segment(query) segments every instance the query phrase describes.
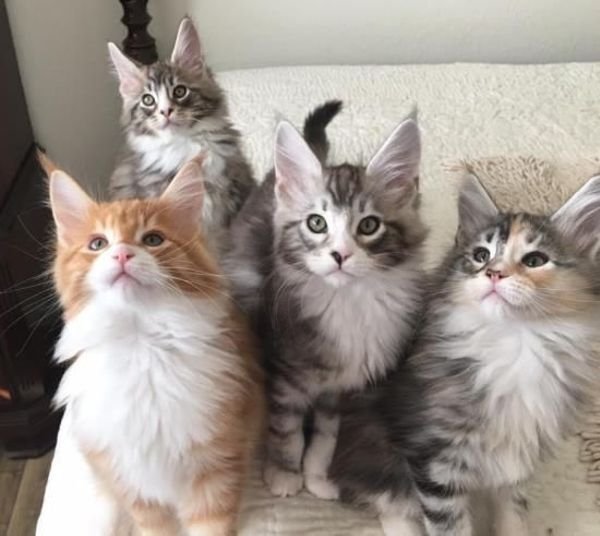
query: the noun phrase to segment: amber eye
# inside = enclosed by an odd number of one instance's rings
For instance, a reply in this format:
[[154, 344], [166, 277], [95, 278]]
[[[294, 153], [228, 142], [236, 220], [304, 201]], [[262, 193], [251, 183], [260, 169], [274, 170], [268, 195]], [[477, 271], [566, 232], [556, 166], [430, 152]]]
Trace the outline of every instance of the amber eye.
[[367, 236], [375, 233], [379, 229], [381, 224], [380, 219], [374, 216], [369, 216], [364, 218], [359, 222], [358, 229], [359, 233]]
[[108, 241], [105, 237], [101, 236], [97, 236], [92, 239], [91, 240], [88, 245], [88, 249], [92, 251], [99, 251], [103, 249], [108, 245]]
[[527, 254], [523, 257], [521, 263], [530, 268], [535, 268], [540, 267], [544, 265], [549, 261], [549, 257], [545, 254], [541, 252], [535, 251], [537, 252], [532, 252]]
[[310, 231], [317, 234], [321, 233], [325, 233], [327, 230], [327, 224], [325, 219], [323, 216], [316, 214], [310, 214], [307, 219], [307, 225]]
[[142, 243], [150, 247], [156, 247], [160, 245], [165, 241], [162, 235], [156, 232], [147, 232], [142, 238]]
[[481, 263], [485, 263], [489, 261], [490, 257], [490, 252], [487, 248], [483, 247], [478, 247], [473, 250], [473, 258], [476, 262]]
[[185, 86], [181, 85], [178, 85], [174, 87], [173, 92], [173, 96], [177, 99], [182, 99], [187, 95], [188, 91], [188, 90]]
[[151, 94], [147, 93], [142, 96], [142, 104], [149, 107], [154, 105], [155, 101], [155, 99]]

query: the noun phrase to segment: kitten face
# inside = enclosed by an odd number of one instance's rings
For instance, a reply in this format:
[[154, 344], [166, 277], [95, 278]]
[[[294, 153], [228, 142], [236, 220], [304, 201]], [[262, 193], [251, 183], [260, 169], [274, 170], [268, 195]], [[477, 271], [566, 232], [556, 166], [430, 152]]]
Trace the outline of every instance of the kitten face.
[[129, 127], [139, 134], [156, 134], [164, 136], [177, 131], [185, 132], [193, 129], [203, 119], [216, 113], [223, 107], [223, 97], [220, 89], [210, 76], [196, 76], [168, 63], [158, 63], [146, 69], [143, 87], [134, 95], [128, 95], [124, 100], [124, 113]]
[[165, 207], [157, 203], [146, 203], [137, 201], [98, 206], [91, 212], [84, 228], [77, 234], [77, 239], [69, 249], [70, 254], [63, 267], [72, 276], [74, 281], [82, 281], [85, 290], [93, 295], [110, 295], [110, 299], [122, 297], [131, 299], [140, 293], [163, 289], [179, 288], [179, 281], [186, 278], [179, 266], [192, 265], [182, 248], [183, 243], [166, 218]]
[[520, 214], [516, 215], [502, 215], [494, 225], [489, 226], [462, 247], [459, 258], [454, 266], [453, 293], [456, 300], [478, 307], [485, 315], [493, 317], [511, 316], [541, 317], [577, 311], [578, 303], [584, 301], [590, 290], [587, 265], [563, 244], [548, 218]]
[[139, 135], [155, 135], [166, 137], [178, 132], [186, 136], [196, 128], [201, 128], [203, 121], [207, 118], [224, 112], [225, 105], [223, 94], [205, 63], [197, 31], [189, 18], [184, 18], [180, 25], [177, 37], [170, 61], [160, 61], [148, 67], [141, 67], [125, 56], [116, 45], [109, 43], [109, 51], [120, 82], [120, 93], [123, 99], [123, 123], [132, 132]]
[[276, 207], [274, 222], [276, 238], [276, 253], [287, 268], [298, 275], [315, 274], [332, 286], [338, 287], [364, 277], [393, 268], [415, 255], [426, 234], [417, 211], [417, 183], [420, 148], [419, 130], [414, 120], [407, 120], [398, 126], [365, 168], [346, 164], [333, 167], [323, 167], [302, 137], [290, 124], [284, 122], [279, 125], [276, 136], [275, 159], [275, 185]]
[[95, 203], [78, 187], [76, 182], [61, 171], [53, 171], [50, 182], [51, 204], [57, 228], [57, 250], [54, 269], [55, 283], [64, 308], [71, 314], [93, 298], [107, 299], [118, 306], [161, 293], [189, 293], [210, 296], [218, 293], [217, 268], [204, 245], [198, 226], [197, 218], [202, 202], [201, 160], [194, 160], [183, 167], [160, 198], [147, 200], [129, 200], [106, 203]]
[[596, 301], [600, 287], [596, 273], [598, 257], [598, 231], [600, 227], [600, 178], [593, 177], [551, 217], [500, 213], [483, 187], [475, 177], [469, 177], [461, 190], [459, 200], [459, 228], [455, 255], [450, 267], [449, 286], [451, 300], [455, 303], [474, 307], [485, 316], [492, 318], [507, 317], [545, 319], [586, 312]]
[[391, 268], [403, 262], [421, 242], [423, 230], [415, 223], [410, 230], [406, 224], [406, 215], [399, 210], [390, 210], [374, 192], [370, 191], [364, 169], [355, 166], [343, 165], [324, 170], [321, 193], [316, 193], [311, 203], [306, 206], [298, 207], [292, 212], [279, 212], [278, 224], [282, 230], [280, 248], [285, 262], [292, 266], [301, 267], [320, 277], [333, 286], [341, 286], [357, 278], [366, 277], [375, 272]]

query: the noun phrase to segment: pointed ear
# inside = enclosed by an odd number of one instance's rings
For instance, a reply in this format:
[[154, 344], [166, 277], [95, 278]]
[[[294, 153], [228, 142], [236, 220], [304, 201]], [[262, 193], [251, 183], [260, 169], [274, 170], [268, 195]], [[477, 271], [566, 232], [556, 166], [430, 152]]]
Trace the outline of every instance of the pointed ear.
[[160, 200], [166, 200], [174, 209], [172, 213], [180, 225], [187, 226], [198, 223], [202, 217], [204, 198], [204, 186], [202, 164], [205, 155], [199, 155], [183, 165], [164, 192], [161, 196]]
[[77, 182], [62, 170], [53, 170], [50, 176], [49, 183], [50, 203], [57, 231], [57, 235], [60, 242], [67, 244], [71, 244], [73, 235], [77, 233], [85, 223], [90, 210], [95, 204], [94, 202], [77, 183]]
[[560, 233], [582, 254], [595, 260], [600, 252], [600, 176], [594, 176], [585, 183], [551, 218]]
[[304, 204], [316, 194], [322, 181], [323, 171], [319, 161], [299, 132], [287, 121], [283, 121], [278, 124], [275, 139], [275, 153], [274, 157], [276, 181], [275, 186], [275, 192], [278, 202], [288, 207], [297, 207]]
[[119, 81], [119, 90], [122, 96], [132, 98], [140, 94], [144, 89], [145, 76], [141, 69], [130, 59], [113, 43], [109, 41], [108, 48], [111, 60], [117, 74]]
[[464, 181], [459, 193], [458, 205], [459, 219], [459, 226], [458, 235], [470, 237], [483, 229], [497, 218], [499, 211], [495, 204], [477, 177], [471, 174], [469, 174]]
[[366, 175], [374, 181], [373, 187], [381, 190], [395, 205], [403, 205], [411, 201], [418, 192], [418, 180], [421, 151], [420, 132], [415, 119], [411, 118], [402, 122], [392, 133], [370, 161], [366, 169]]
[[58, 170], [58, 168], [54, 162], [42, 151], [40, 149], [36, 149], [36, 155], [37, 159], [40, 166], [46, 175], [49, 179], [53, 172]]
[[196, 29], [190, 17], [184, 17], [180, 24], [171, 57], [171, 62], [186, 70], [196, 71], [201, 73], [204, 69], [204, 60], [200, 40]]

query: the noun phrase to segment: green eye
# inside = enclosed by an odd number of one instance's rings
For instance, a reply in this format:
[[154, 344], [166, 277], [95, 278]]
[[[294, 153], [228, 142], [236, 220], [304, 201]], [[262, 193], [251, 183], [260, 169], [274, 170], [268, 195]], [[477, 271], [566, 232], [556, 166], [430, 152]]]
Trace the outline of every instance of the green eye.
[[103, 249], [108, 245], [108, 241], [105, 237], [101, 236], [96, 236], [90, 241], [88, 245], [88, 249], [92, 251], [99, 251]]
[[473, 250], [473, 258], [476, 262], [481, 263], [485, 263], [489, 261], [490, 257], [490, 252], [487, 248], [483, 247], [478, 247]]
[[325, 233], [327, 230], [327, 224], [325, 220], [322, 216], [315, 214], [310, 214], [307, 219], [307, 225], [310, 231], [314, 233]]
[[541, 252], [532, 252], [527, 254], [523, 257], [521, 263], [530, 268], [536, 268], [545, 265], [549, 261], [549, 257], [545, 254]]
[[176, 99], [180, 99], [184, 98], [187, 94], [188, 90], [185, 86], [181, 85], [178, 85], [174, 87], [173, 91], [173, 95]]
[[151, 94], [147, 93], [142, 96], [142, 104], [149, 107], [149, 106], [153, 106], [155, 102], [155, 99]]
[[364, 218], [359, 222], [358, 229], [359, 233], [367, 236], [375, 233], [380, 227], [381, 223], [380, 219], [374, 216], [369, 216]]
[[150, 247], [156, 247], [160, 245], [165, 241], [162, 235], [156, 232], [150, 232], [145, 234], [142, 238], [142, 243]]

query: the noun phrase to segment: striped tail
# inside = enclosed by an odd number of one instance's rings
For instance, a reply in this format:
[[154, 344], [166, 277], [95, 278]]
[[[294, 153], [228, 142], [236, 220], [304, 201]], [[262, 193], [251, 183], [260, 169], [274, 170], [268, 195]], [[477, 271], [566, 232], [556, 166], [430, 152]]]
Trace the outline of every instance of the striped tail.
[[326, 127], [334, 117], [338, 114], [342, 107], [342, 101], [338, 100], [331, 100], [321, 105], [312, 111], [306, 118], [304, 123], [303, 136], [320, 162], [324, 165], [327, 159], [329, 148], [329, 143], [326, 134]]

